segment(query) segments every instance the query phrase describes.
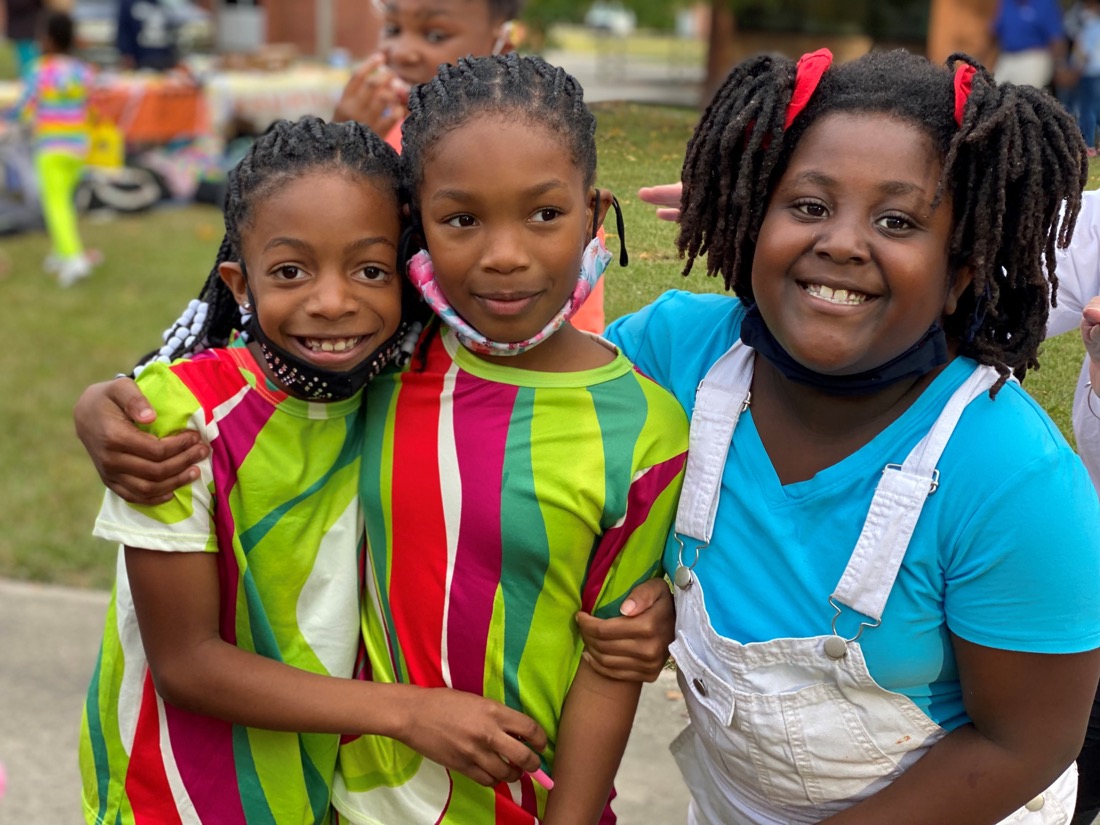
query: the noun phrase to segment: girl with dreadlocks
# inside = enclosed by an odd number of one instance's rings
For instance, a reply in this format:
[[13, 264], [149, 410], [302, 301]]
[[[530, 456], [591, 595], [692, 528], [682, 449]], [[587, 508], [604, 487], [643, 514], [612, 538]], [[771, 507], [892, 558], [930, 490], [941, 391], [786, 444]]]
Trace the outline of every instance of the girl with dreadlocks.
[[[496, 702], [450, 690], [423, 690], [350, 678], [362, 669], [359, 612], [363, 524], [357, 496], [363, 441], [363, 386], [397, 355], [411, 322], [413, 300], [398, 267], [400, 170], [397, 154], [363, 126], [307, 120], [279, 123], [258, 140], [231, 175], [225, 213], [226, 235], [201, 297], [169, 333], [166, 345], [140, 372], [138, 383], [158, 410], [154, 434], [188, 428], [199, 431], [212, 452], [195, 481], [155, 507], [133, 506], [108, 491], [95, 534], [121, 542], [117, 583], [85, 708], [80, 751], [88, 823], [157, 821], [327, 823], [340, 734], [375, 733], [397, 737], [410, 748], [488, 784], [517, 779], [521, 769], [537, 770], [545, 735], [531, 719]], [[248, 340], [224, 347], [228, 334], [243, 322]], [[174, 355], [201, 351], [189, 360], [169, 362]]]
[[1035, 366], [1055, 282], [1055, 248], [1070, 241], [1087, 169], [1085, 147], [1071, 117], [1037, 88], [996, 85], [985, 70], [958, 54], [943, 68], [902, 52], [875, 53], [838, 67], [824, 49], [797, 62], [767, 56], [749, 60], [734, 69], [695, 130], [684, 161], [679, 244], [689, 270], [700, 255], [740, 300], [673, 292], [608, 330], [609, 337], [692, 412], [691, 452], [674, 533], [666, 546], [665, 565], [675, 584], [677, 636], [672, 648], [692, 722], [673, 747], [692, 792], [691, 823], [1066, 823], [1074, 806], [1074, 767], [1100, 669], [1099, 556], [1094, 549], [1098, 503], [1079, 461], [1043, 412], [1011, 378]]

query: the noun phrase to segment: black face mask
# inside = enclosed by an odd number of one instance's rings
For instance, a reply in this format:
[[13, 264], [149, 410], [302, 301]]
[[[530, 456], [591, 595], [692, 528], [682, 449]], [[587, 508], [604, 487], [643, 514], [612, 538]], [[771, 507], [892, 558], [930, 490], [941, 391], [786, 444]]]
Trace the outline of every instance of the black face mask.
[[948, 359], [946, 336], [939, 323], [934, 323], [913, 346], [889, 361], [875, 368], [859, 373], [844, 375], [826, 375], [809, 369], [794, 359], [779, 343], [768, 328], [754, 303], [748, 310], [741, 326], [741, 340], [765, 358], [786, 378], [833, 395], [850, 396], [872, 393], [904, 380], [917, 378], [946, 363]]
[[279, 347], [265, 335], [257, 319], [256, 307], [249, 325], [249, 337], [258, 343], [271, 373], [278, 382], [294, 396], [311, 401], [335, 401], [349, 398], [365, 386], [387, 365], [396, 360], [409, 325], [403, 320], [396, 332], [381, 345], [363, 362], [351, 370], [343, 372], [321, 369]]
[[[258, 343], [271, 374], [294, 396], [311, 401], [335, 401], [349, 398], [364, 387], [388, 365], [403, 363], [402, 358], [411, 352], [411, 346], [423, 325], [416, 322], [420, 314], [419, 301], [412, 286], [402, 282], [402, 319], [396, 331], [365, 360], [353, 369], [343, 372], [322, 369], [292, 354], [274, 343], [264, 333], [258, 319], [259, 308], [249, 288], [246, 296], [253, 307], [247, 330], [249, 339]], [[240, 264], [247, 278], [243, 260]]]

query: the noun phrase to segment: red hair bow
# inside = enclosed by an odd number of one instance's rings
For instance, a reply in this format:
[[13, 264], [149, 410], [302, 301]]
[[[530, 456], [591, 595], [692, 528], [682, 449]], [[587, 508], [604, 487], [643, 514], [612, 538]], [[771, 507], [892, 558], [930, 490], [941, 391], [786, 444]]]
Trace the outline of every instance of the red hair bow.
[[954, 77], [954, 96], [955, 100], [954, 117], [957, 125], [961, 127], [964, 115], [965, 107], [972, 90], [973, 77], [977, 73], [974, 67], [966, 63], [961, 62], [957, 65]]
[[825, 47], [816, 51], [802, 55], [797, 62], [794, 88], [787, 110], [784, 126], [784, 131], [788, 128], [809, 102], [822, 76], [832, 63], [833, 56], [830, 50]]

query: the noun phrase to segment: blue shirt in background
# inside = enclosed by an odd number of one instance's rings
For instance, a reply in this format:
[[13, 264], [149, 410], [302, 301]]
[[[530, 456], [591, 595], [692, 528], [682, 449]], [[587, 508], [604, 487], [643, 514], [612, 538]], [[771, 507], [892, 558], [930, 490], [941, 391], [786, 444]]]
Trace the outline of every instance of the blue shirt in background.
[[179, 31], [179, 22], [172, 10], [157, 0], [120, 0], [116, 38], [116, 45], [121, 56], [131, 59], [135, 68], [168, 70], [178, 63], [177, 42]]
[[1016, 52], [1047, 47], [1064, 36], [1063, 12], [1056, 0], [1001, 0], [992, 30], [1003, 52]]

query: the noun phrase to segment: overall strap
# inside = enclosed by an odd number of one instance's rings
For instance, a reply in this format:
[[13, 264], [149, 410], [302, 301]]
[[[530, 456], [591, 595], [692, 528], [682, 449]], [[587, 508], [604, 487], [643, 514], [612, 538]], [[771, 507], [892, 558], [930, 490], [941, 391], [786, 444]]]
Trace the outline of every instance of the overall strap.
[[737, 340], [711, 367], [698, 386], [690, 422], [689, 447], [684, 480], [675, 522], [675, 534], [696, 538], [704, 546], [710, 541], [720, 494], [721, 482], [734, 429], [741, 413], [747, 405], [751, 383], [754, 350]]
[[939, 475], [936, 466], [966, 406], [990, 388], [999, 376], [993, 368], [980, 365], [954, 393], [927, 434], [913, 449], [901, 465], [887, 465], [878, 484], [860, 536], [846, 568], [830, 599], [838, 611], [837, 601], [879, 622], [926, 499], [938, 487]]

